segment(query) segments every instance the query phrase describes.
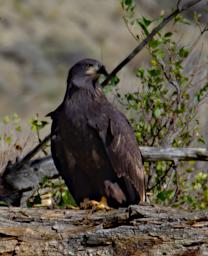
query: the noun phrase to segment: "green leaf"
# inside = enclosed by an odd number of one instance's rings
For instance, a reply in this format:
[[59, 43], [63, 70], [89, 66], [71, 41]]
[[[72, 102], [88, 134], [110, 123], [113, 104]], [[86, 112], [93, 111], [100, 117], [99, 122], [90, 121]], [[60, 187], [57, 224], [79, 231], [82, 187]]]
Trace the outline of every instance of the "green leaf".
[[159, 118], [162, 113], [163, 112], [161, 108], [156, 108], [153, 113], [154, 113], [155, 118]]
[[208, 91], [208, 82], [197, 92], [196, 97], [197, 101], [200, 102], [201, 100]]
[[62, 193], [62, 198], [64, 206], [65, 205], [71, 205], [76, 206], [77, 205], [74, 199], [70, 193], [69, 193], [68, 189], [66, 190]]
[[7, 144], [11, 144], [12, 140], [12, 137], [11, 136], [7, 136], [5, 139], [5, 140]]
[[15, 123], [19, 123], [20, 122], [20, 118], [18, 114], [17, 113], [13, 113], [12, 115], [12, 119], [14, 122]]
[[205, 140], [201, 135], [197, 140], [198, 142], [205, 145], [206, 144]]
[[121, 5], [125, 13], [125, 16], [129, 17], [127, 18], [132, 18], [134, 15], [135, 4], [133, 0], [121, 0]]
[[144, 31], [145, 35], [148, 35], [149, 34], [148, 27], [152, 22], [152, 21], [144, 17], [143, 17], [139, 19], [137, 19], [137, 23], [139, 24], [143, 31]]
[[48, 123], [47, 121], [35, 119], [34, 120], [33, 118], [29, 120], [30, 125], [31, 123], [31, 128], [33, 131], [37, 131], [45, 127]]
[[143, 20], [143, 24], [147, 27], [152, 23], [152, 21], [144, 17], [141, 19]]
[[148, 70], [149, 75], [153, 77], [160, 76], [161, 72], [161, 70], [159, 69], [153, 68]]
[[180, 48], [179, 52], [179, 56], [182, 58], [186, 58], [188, 55], [189, 54], [189, 50], [184, 48], [183, 46], [182, 48]]
[[114, 76], [111, 80], [108, 85], [106, 85], [103, 89], [104, 94], [106, 94], [106, 95], [111, 92], [114, 88], [115, 87], [116, 87], [120, 80], [117, 76]]
[[21, 126], [19, 125], [15, 127], [15, 129], [17, 132], [21, 132], [22, 130]]
[[124, 5], [125, 5], [129, 6], [133, 4], [133, 0], [121, 0], [121, 4]]
[[166, 33], [165, 33], [164, 37], [167, 38], [171, 37], [173, 35], [172, 32], [168, 32]]
[[157, 198], [160, 200], [164, 202], [164, 201], [169, 200], [174, 196], [174, 191], [172, 190], [164, 190], [166, 191], [162, 191], [157, 194]]
[[157, 49], [153, 51], [153, 55], [158, 59], [160, 59], [160, 60], [164, 58], [165, 54], [164, 50], [162, 49]]
[[136, 73], [137, 76], [143, 79], [144, 78], [145, 70], [143, 68], [139, 68]]
[[115, 86], [119, 83], [120, 79], [119, 80], [118, 76], [114, 75], [116, 76], [113, 76], [109, 84], [109, 85], [114, 86]]
[[9, 116], [7, 115], [3, 117], [3, 123], [6, 124], [7, 124], [11, 121]]
[[159, 46], [161, 43], [159, 40], [153, 39], [148, 42], [149, 47], [153, 48], [153, 49]]

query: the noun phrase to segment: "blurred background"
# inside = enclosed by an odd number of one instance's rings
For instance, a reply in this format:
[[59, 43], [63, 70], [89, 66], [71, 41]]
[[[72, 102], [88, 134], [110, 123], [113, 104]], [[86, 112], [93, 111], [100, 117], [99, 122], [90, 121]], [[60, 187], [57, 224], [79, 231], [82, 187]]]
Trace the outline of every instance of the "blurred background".
[[[119, 0], [107, 0], [103, 1], [91, 0], [46, 0], [42, 1], [38, 0], [0, 0], [0, 118], [8, 114], [15, 112], [22, 118], [27, 118], [33, 116], [37, 113], [43, 116], [55, 108], [61, 101], [65, 92], [67, 72], [71, 65], [82, 58], [91, 57], [101, 60], [110, 72], [137, 44], [135, 40], [130, 34], [123, 21], [122, 15], [122, 11]], [[158, 17], [162, 11], [168, 13], [177, 1], [145, 0], [136, 0], [138, 16]], [[119, 73], [121, 91], [126, 91], [138, 84], [133, 73], [136, 67], [142, 66], [148, 59], [148, 53], [144, 49], [132, 62]], [[199, 35], [196, 26], [191, 26], [181, 25], [178, 33], [181, 42], [189, 46]], [[207, 37], [203, 37], [198, 45], [198, 51], [196, 55], [201, 51], [203, 52], [202, 57], [207, 66]], [[207, 107], [201, 111], [204, 126], [207, 121]], [[207, 22], [207, 13], [201, 8], [203, 15], [203, 21]], [[196, 8], [200, 9], [200, 5]]]

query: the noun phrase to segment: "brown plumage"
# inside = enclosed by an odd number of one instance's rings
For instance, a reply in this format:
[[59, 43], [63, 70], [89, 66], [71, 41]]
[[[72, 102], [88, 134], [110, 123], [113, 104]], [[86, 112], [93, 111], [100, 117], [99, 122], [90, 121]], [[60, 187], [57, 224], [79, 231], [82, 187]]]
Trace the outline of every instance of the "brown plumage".
[[102, 73], [106, 75], [105, 67], [98, 61], [91, 59], [84, 59], [73, 66], [70, 70], [68, 76], [66, 93], [63, 101], [59, 107], [53, 112], [49, 114], [53, 120], [51, 128], [52, 132], [51, 149], [54, 162], [70, 191], [78, 204], [86, 198], [99, 201], [103, 195], [107, 198], [108, 205], [112, 207], [126, 206], [137, 203], [145, 200], [144, 175], [144, 169], [140, 152], [132, 129], [126, 117], [113, 106], [106, 98], [98, 82], [98, 74]]

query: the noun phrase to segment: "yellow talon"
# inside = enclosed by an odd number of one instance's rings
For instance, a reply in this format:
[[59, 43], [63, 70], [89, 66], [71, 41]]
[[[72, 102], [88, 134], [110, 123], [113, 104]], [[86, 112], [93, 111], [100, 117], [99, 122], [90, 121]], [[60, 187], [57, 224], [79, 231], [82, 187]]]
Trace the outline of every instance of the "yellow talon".
[[112, 209], [108, 206], [106, 197], [102, 196], [101, 200], [100, 201], [100, 202], [94, 200], [84, 199], [83, 203], [80, 204], [81, 208], [86, 209], [92, 209], [96, 211], [101, 210], [108, 210]]

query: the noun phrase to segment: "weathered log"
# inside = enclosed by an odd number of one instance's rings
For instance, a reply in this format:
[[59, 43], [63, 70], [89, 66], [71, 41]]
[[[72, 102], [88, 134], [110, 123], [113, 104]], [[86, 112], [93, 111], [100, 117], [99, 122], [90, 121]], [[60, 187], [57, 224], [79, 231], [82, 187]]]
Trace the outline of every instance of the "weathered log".
[[192, 160], [203, 161], [208, 161], [208, 150], [205, 148], [174, 148], [146, 147], [140, 147], [140, 149], [145, 161], [159, 161], [157, 160], [172, 161], [174, 160], [179, 161], [188, 161]]
[[101, 211], [93, 213], [89, 211], [81, 210], [75, 210], [55, 209], [51, 210], [41, 209], [13, 208], [0, 208], [0, 255], [28, 255], [32, 256], [57, 255], [73, 255], [82, 256], [97, 255], [101, 256], [112, 255], [123, 255], [128, 256], [137, 255], [148, 256], [167, 255], [208, 255], [208, 211], [192, 212], [187, 212], [176, 209], [164, 208], [157, 206], [131, 206], [127, 209], [120, 209], [107, 212]]

